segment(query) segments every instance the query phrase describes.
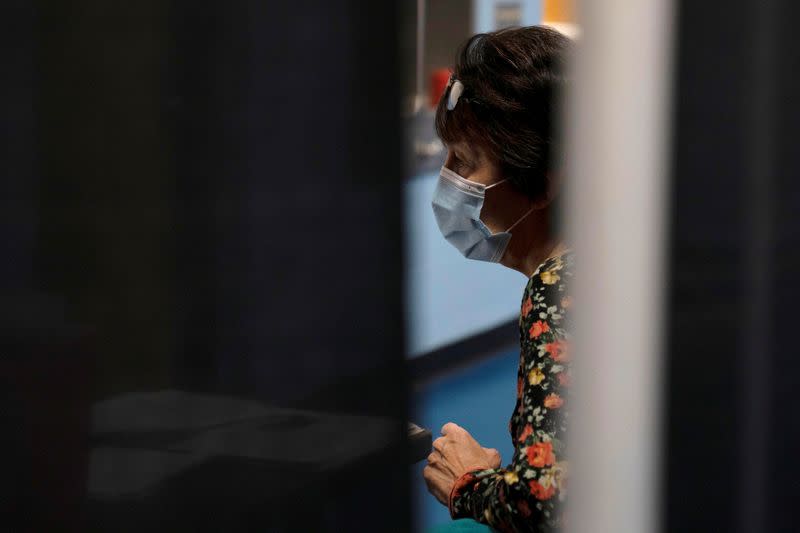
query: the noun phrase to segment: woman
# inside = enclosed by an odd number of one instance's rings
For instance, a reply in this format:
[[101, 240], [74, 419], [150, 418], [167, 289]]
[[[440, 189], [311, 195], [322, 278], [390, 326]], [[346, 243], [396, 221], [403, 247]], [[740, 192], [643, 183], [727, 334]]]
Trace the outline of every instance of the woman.
[[452, 422], [445, 424], [423, 471], [430, 492], [449, 509], [459, 526], [481, 523], [500, 531], [548, 531], [562, 526], [566, 476], [565, 433], [569, 381], [568, 320], [570, 301], [567, 282], [571, 276], [573, 260], [554, 223], [561, 176], [558, 152], [553, 133], [553, 110], [556, 97], [566, 83], [561, 67], [571, 41], [556, 31], [542, 27], [527, 27], [476, 35], [461, 46], [450, 82], [437, 108], [436, 130], [449, 150], [432, 203], [435, 216], [443, 236], [467, 258], [495, 262], [523, 273], [529, 279], [523, 295], [519, 321], [521, 346], [516, 403], [509, 427], [515, 450], [511, 463], [502, 468], [498, 451], [484, 448], [463, 428]]

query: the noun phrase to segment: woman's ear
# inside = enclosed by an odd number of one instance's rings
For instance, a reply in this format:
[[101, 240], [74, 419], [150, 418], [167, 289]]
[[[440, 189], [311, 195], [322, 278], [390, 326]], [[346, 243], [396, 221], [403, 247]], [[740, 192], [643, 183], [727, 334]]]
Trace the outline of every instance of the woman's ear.
[[551, 205], [561, 192], [562, 183], [563, 183], [561, 171], [551, 170], [545, 175], [546, 182], [543, 193], [538, 199], [533, 201], [533, 207], [536, 209], [543, 209]]

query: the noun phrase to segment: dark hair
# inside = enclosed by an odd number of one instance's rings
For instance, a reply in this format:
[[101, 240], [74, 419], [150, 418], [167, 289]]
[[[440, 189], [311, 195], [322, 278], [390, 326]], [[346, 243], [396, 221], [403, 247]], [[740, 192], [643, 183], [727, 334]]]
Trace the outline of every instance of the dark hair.
[[539, 26], [506, 29], [474, 35], [463, 44], [457, 52], [453, 76], [464, 85], [464, 90], [454, 110], [446, 110], [450, 87], [446, 90], [438, 104], [435, 122], [437, 134], [447, 144], [463, 141], [471, 145], [476, 144], [498, 163], [505, 177], [520, 190], [535, 199], [545, 191], [548, 170], [557, 166], [556, 147], [553, 124], [554, 103], [567, 81], [563, 70], [565, 57], [571, 42], [568, 38], [555, 30]]

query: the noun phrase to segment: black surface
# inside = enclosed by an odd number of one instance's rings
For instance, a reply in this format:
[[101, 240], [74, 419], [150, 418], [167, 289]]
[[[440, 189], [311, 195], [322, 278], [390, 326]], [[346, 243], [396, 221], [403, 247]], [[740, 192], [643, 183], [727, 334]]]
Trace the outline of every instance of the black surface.
[[[383, 418], [281, 409], [228, 397], [193, 394], [172, 390], [149, 393], [127, 394], [94, 405], [88, 485], [88, 522], [92, 530], [134, 531], [141, 530], [212, 530], [264, 528], [287, 528], [296, 532], [321, 527], [322, 517], [315, 508], [329, 506], [325, 494], [335, 490], [342, 498], [347, 489], [367, 482], [370, 473], [393, 455], [399, 423]], [[430, 433], [424, 431], [410, 439], [412, 450], [424, 457], [430, 448]], [[427, 436], [428, 450], [422, 451]]]
[[410, 462], [415, 463], [426, 459], [431, 452], [432, 448], [432, 434], [430, 429], [420, 427], [415, 424], [410, 424], [408, 435], [410, 451]]

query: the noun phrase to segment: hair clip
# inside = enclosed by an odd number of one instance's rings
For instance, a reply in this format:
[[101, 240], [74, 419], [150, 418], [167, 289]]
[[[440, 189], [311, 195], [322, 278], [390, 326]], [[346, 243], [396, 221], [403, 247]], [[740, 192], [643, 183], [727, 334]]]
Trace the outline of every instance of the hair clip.
[[456, 79], [451, 76], [451, 80], [452, 84], [449, 91], [447, 106], [447, 111], [452, 111], [455, 107], [457, 105], [458, 101], [464, 90], [464, 85], [460, 81]]

